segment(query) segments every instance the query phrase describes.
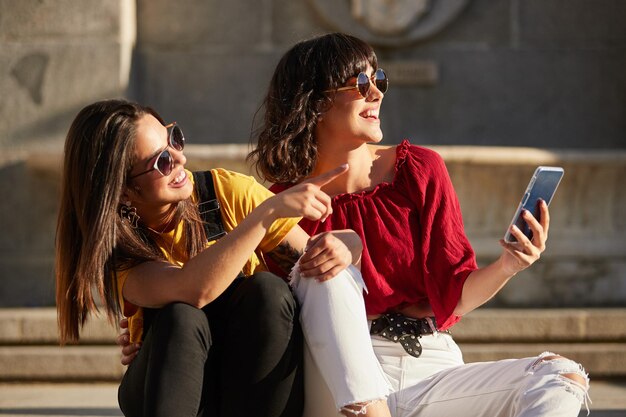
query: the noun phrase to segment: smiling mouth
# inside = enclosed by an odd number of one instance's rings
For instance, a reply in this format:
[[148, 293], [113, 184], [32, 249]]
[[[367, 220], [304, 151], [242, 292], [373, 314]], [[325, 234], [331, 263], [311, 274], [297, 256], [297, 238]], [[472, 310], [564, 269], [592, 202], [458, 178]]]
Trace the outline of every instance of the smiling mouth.
[[360, 116], [366, 119], [373, 120], [378, 120], [378, 111], [373, 110], [370, 110], [360, 113]]
[[180, 173], [175, 177], [171, 184], [176, 185], [180, 184], [182, 182], [186, 179], [187, 175], [184, 169], [181, 169]]

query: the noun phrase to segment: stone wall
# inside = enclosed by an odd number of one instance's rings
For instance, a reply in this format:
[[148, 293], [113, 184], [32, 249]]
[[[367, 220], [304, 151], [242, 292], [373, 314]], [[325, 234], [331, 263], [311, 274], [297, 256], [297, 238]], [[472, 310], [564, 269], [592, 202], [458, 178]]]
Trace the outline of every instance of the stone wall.
[[[192, 141], [199, 143], [248, 142], [252, 119], [261, 101], [274, 67], [281, 55], [296, 41], [328, 31], [347, 30], [365, 37], [375, 44], [383, 68], [387, 68], [391, 80], [381, 117], [386, 143], [397, 143], [406, 136], [417, 143], [449, 145], [528, 146], [544, 148], [626, 148], [626, 24], [626, 2], [609, 0], [450, 0], [425, 1], [431, 9], [402, 35], [384, 36], [368, 30], [350, 14], [349, 7], [359, 3], [363, 8], [374, 0], [273, 0], [227, 2], [204, 0], [180, 0], [174, 8], [168, 0], [138, 0], [138, 47], [136, 61], [135, 96], [162, 111], [168, 119], [177, 120], [184, 125]], [[426, 28], [447, 9], [456, 13], [437, 29], [418, 36], [420, 25]]]
[[128, 83], [135, 29], [135, 9], [133, 0], [112, 0], [108, 1], [92, 0], [79, 1], [71, 0], [0, 0], [0, 89], [2, 98], [0, 102], [0, 148], [5, 149], [32, 149], [47, 145], [60, 143], [74, 115], [87, 103], [106, 97], [119, 97], [126, 94]]
[[[155, 106], [167, 119], [181, 123], [191, 143], [213, 145], [190, 150], [190, 164], [205, 168], [218, 164], [247, 172], [241, 156], [250, 137], [252, 121], [278, 58], [297, 40], [334, 30], [351, 30], [373, 43], [392, 81], [381, 116], [386, 143], [396, 143], [406, 136], [414, 143], [434, 145], [445, 156], [462, 203], [467, 229], [482, 264], [498, 256], [498, 241], [536, 164], [563, 164], [567, 174], [554, 202], [549, 252], [540, 263], [514, 280], [492, 303], [500, 306], [626, 305], [626, 253], [624, 236], [626, 199], [621, 181], [625, 173], [626, 119], [626, 2], [609, 0], [423, 0], [425, 15], [392, 33], [369, 31], [354, 16], [356, 6], [366, 7], [369, 0], [264, 0], [254, 1], [180, 0], [174, 4], [165, 0], [0, 0], [0, 191], [5, 198], [0, 207], [0, 306], [53, 305], [53, 249], [59, 184], [58, 169], [63, 138], [75, 113], [87, 103], [103, 98], [127, 96]], [[588, 148], [589, 155], [573, 149]]]
[[513, 278], [489, 305], [507, 307], [541, 307], [626, 306], [626, 189], [622, 182], [626, 175], [626, 151], [596, 151], [544, 150], [532, 148], [454, 147], [435, 147], [444, 156], [461, 203], [467, 234], [477, 254], [479, 265], [485, 265], [498, 257], [502, 249], [497, 241], [503, 234], [534, 170], [539, 165], [563, 166], [565, 174], [550, 207], [550, 227], [547, 248], [539, 262]]
[[59, 185], [58, 178], [33, 173], [27, 166], [28, 155], [32, 152], [58, 156], [64, 136], [74, 116], [83, 106], [98, 99], [124, 96], [127, 92], [135, 33], [135, 4], [133, 0], [0, 0], [0, 191], [3, 200], [0, 206], [0, 266], [0, 306], [53, 305], [53, 252]]

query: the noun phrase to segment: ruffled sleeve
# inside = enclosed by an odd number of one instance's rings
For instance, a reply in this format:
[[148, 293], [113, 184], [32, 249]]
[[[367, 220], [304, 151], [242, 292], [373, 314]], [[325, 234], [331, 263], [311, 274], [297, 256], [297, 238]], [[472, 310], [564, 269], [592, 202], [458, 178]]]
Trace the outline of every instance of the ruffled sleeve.
[[474, 252], [465, 234], [459, 202], [443, 160], [440, 155], [429, 149], [411, 145], [405, 140], [398, 148], [396, 185], [405, 191], [407, 195], [416, 206], [419, 218], [419, 230], [415, 238], [421, 241], [419, 259], [422, 269], [425, 289], [439, 327], [444, 330], [461, 319], [453, 313], [461, 295], [464, 283], [470, 273], [477, 268]]

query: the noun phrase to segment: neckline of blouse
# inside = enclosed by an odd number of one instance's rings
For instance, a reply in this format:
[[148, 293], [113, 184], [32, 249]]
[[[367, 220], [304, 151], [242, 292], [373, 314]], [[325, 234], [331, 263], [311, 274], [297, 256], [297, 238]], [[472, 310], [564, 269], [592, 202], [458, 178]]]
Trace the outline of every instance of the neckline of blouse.
[[396, 146], [396, 157], [394, 165], [394, 171], [393, 180], [381, 182], [369, 189], [364, 190], [351, 193], [344, 193], [333, 196], [332, 199], [333, 203], [340, 203], [355, 200], [359, 200], [371, 196], [384, 189], [394, 186], [396, 182], [400, 168], [407, 156], [409, 148], [412, 144], [406, 139]]

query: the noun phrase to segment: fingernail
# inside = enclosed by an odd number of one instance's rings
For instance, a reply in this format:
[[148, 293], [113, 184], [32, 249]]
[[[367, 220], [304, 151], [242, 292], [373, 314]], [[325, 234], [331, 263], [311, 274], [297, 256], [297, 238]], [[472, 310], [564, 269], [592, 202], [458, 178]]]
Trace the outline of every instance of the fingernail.
[[345, 163], [341, 165], [340, 168], [347, 168], [349, 166], [348, 163]]

